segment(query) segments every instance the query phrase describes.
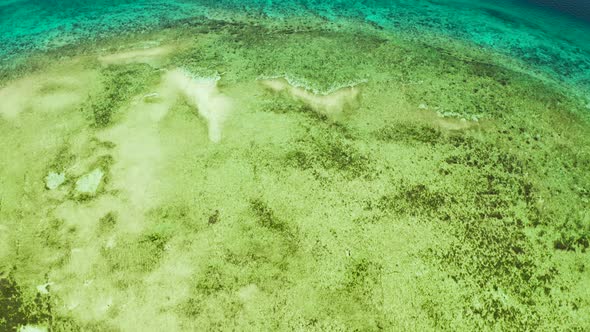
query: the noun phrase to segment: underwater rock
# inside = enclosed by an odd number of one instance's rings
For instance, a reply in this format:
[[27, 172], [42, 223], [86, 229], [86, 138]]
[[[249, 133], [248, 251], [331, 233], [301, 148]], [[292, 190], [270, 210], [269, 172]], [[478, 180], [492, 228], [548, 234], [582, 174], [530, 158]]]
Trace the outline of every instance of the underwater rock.
[[76, 183], [76, 192], [84, 194], [94, 194], [98, 188], [102, 179], [104, 175], [103, 171], [97, 168], [89, 174], [85, 175], [79, 179]]
[[58, 188], [59, 186], [65, 182], [65, 174], [63, 173], [59, 173], [51, 172], [45, 177], [46, 183], [46, 188], [50, 190], [54, 190]]

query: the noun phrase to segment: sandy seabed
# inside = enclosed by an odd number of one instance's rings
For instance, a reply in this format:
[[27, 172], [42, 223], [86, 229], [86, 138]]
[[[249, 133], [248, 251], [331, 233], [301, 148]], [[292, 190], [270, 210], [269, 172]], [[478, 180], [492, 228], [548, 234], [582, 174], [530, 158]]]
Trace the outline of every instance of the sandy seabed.
[[130, 36], [100, 40], [98, 45], [69, 47], [31, 56], [2, 76], [0, 95], [0, 330], [102, 331], [287, 330], [323, 331], [424, 330], [581, 330], [590, 325], [589, 255], [590, 217], [590, 121], [584, 95], [549, 77], [530, 72], [524, 63], [458, 41], [434, 39], [425, 43], [354, 22], [331, 25], [270, 21], [224, 24], [206, 21]]

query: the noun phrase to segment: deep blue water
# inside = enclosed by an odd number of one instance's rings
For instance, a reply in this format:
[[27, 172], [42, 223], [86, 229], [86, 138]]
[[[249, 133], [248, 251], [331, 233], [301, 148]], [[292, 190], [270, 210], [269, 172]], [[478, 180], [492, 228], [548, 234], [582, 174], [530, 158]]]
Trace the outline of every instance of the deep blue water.
[[275, 17], [315, 15], [330, 20], [337, 20], [341, 17], [352, 18], [378, 25], [385, 29], [412, 34], [418, 38], [422, 35], [438, 35], [459, 39], [506, 54], [525, 61], [535, 67], [579, 86], [590, 87], [590, 3], [585, 0], [429, 0], [335, 0], [331, 1], [309, 0], [137, 0], [45, 0], [41, 1], [19, 0], [0, 0], [0, 65], [6, 64], [13, 56], [33, 50], [42, 50], [128, 31], [140, 31], [181, 19], [194, 17], [227, 18], [225, 14], [234, 10], [256, 16]]
[[525, 0], [525, 2], [535, 6], [543, 7], [549, 10], [555, 10], [563, 13], [580, 19], [590, 23], [590, 1], [586, 0]]

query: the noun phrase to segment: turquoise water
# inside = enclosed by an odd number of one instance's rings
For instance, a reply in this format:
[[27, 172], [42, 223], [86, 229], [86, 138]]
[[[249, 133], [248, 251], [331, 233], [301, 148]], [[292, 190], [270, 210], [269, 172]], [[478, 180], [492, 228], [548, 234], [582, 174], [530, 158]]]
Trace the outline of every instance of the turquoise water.
[[5, 61], [12, 56], [32, 50], [44, 50], [95, 38], [132, 31], [143, 31], [179, 20], [201, 16], [205, 17], [218, 18], [222, 10], [234, 10], [257, 17], [319, 16], [331, 21], [336, 21], [340, 18], [351, 18], [373, 23], [383, 28], [410, 33], [419, 38], [427, 33], [460, 39], [522, 59], [535, 68], [587, 89], [590, 83], [590, 24], [557, 11], [516, 1], [428, 1], [424, 0], [376, 1], [198, 1], [179, 0], [157, 1], [144, 0], [136, 1], [32, 1], [4, 0], [0, 5], [0, 57]]

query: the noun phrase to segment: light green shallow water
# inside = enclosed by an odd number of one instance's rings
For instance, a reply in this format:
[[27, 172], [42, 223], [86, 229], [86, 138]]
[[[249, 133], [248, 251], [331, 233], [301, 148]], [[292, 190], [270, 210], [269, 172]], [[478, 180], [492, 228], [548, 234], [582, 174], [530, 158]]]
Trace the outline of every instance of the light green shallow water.
[[[6, 53], [0, 83], [0, 330], [105, 331], [244, 331], [585, 330], [590, 324], [589, 256], [590, 218], [590, 102], [587, 98], [587, 49], [583, 49], [581, 23], [565, 39], [559, 37], [560, 24], [533, 26], [534, 17], [575, 24], [564, 17], [532, 11], [523, 20], [516, 19], [519, 7], [507, 7], [514, 22], [488, 20], [492, 5], [465, 7], [458, 2], [427, 5], [438, 10], [439, 23], [415, 25], [418, 18], [403, 1], [388, 6], [374, 3], [342, 8], [335, 5], [275, 6], [249, 3], [245, 12], [229, 6], [198, 3], [208, 16], [161, 24], [158, 18], [138, 31], [128, 27], [128, 34], [77, 35], [63, 45], [39, 43], [40, 34], [14, 32], [26, 45]], [[449, 26], [453, 9], [458, 22], [472, 15], [486, 24]], [[138, 13], [160, 13], [159, 7], [137, 4], [145, 11], [127, 12], [136, 23]], [[303, 8], [303, 14], [289, 15], [291, 8]], [[80, 23], [79, 30], [97, 31]], [[523, 44], [517, 32], [532, 42]], [[389, 16], [397, 8], [400, 19]]]

